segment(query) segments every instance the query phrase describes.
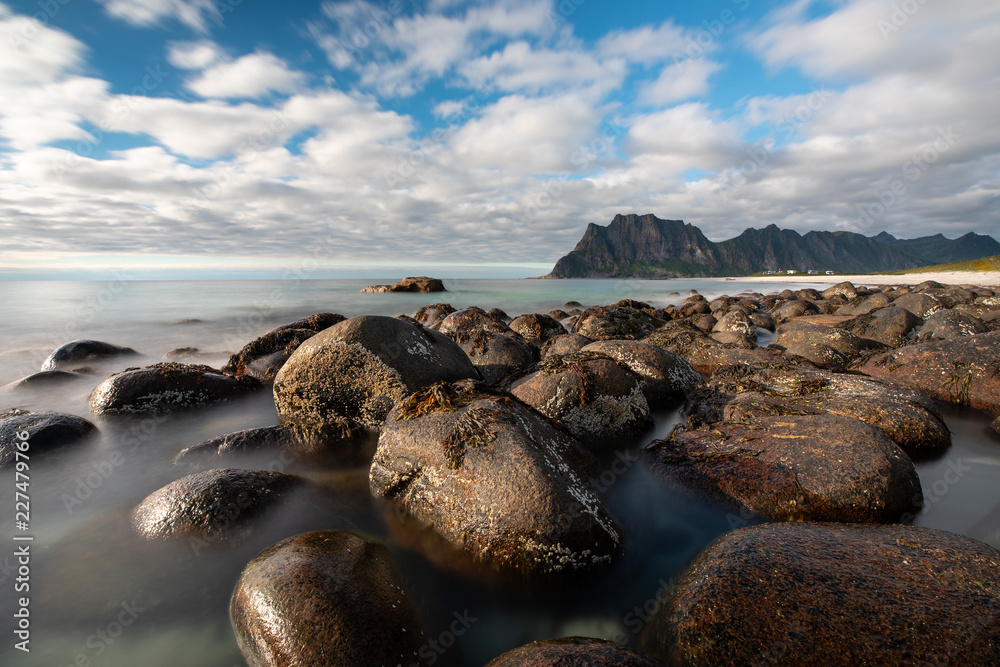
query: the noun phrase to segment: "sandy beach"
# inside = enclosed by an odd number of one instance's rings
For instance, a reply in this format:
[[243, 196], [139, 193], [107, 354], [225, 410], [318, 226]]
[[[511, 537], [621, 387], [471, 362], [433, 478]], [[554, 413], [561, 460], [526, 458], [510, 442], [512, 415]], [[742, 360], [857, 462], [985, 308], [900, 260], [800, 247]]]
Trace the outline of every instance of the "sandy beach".
[[847, 274], [829, 275], [809, 275], [800, 273], [792, 275], [750, 276], [740, 279], [758, 282], [791, 283], [814, 283], [833, 284], [848, 281], [855, 285], [915, 285], [930, 280], [949, 285], [971, 285], [987, 287], [1000, 286], [1000, 271], [982, 272], [965, 271], [967, 272], [938, 272], [916, 273], [901, 275], [851, 275]]

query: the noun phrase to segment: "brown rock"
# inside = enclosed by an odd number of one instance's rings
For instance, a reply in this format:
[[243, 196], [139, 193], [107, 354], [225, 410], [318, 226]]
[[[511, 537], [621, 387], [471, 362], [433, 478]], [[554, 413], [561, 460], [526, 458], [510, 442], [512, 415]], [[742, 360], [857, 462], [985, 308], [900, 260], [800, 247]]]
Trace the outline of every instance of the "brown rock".
[[575, 324], [572, 331], [596, 340], [611, 340], [620, 339], [637, 340], [647, 335], [663, 324], [663, 321], [646, 314], [631, 309], [616, 306], [606, 307], [599, 306], [586, 309]]
[[586, 637], [568, 637], [543, 641], [538, 641], [508, 651], [489, 662], [485, 667], [568, 667], [575, 666], [616, 667], [654, 667], [663, 664], [631, 649], [610, 641]]
[[22, 453], [21, 460], [27, 462], [30, 470], [32, 458], [66, 446], [80, 443], [98, 432], [96, 426], [87, 420], [73, 415], [54, 412], [32, 412], [20, 410], [12, 410], [0, 414], [0, 469], [13, 465], [17, 459], [17, 451]]
[[258, 381], [247, 376], [235, 378], [207, 366], [189, 364], [160, 363], [142, 368], [133, 368], [111, 376], [95, 388], [90, 396], [91, 410], [96, 414], [162, 413], [219, 403], [244, 396], [260, 386]]
[[860, 337], [877, 341], [893, 348], [903, 346], [910, 342], [923, 320], [904, 308], [888, 307], [860, 315], [837, 326]]
[[578, 352], [587, 345], [594, 342], [593, 339], [577, 334], [565, 334], [551, 339], [544, 344], [541, 350], [540, 357], [543, 360], [553, 356], [558, 356], [570, 354]]
[[525, 314], [514, 319], [509, 325], [511, 329], [522, 336], [528, 342], [540, 347], [553, 338], [567, 333], [559, 321], [547, 315], [535, 314]]
[[582, 351], [606, 355], [621, 365], [632, 371], [639, 379], [641, 388], [650, 405], [660, 405], [684, 397], [689, 391], [702, 384], [701, 376], [690, 364], [677, 355], [654, 345], [637, 341], [626, 341], [598, 341], [584, 347]]

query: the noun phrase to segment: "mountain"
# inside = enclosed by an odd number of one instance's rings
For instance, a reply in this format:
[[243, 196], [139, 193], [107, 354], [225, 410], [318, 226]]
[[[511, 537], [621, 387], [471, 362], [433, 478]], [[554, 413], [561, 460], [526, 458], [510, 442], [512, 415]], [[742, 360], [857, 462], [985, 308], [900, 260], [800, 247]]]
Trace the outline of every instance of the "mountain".
[[1000, 253], [1000, 244], [993, 237], [969, 233], [953, 241], [939, 235], [913, 239], [898, 239], [885, 232], [869, 237], [849, 232], [810, 232], [804, 235], [772, 225], [762, 229], [747, 229], [737, 237], [721, 242], [710, 241], [698, 228], [679, 220], [663, 220], [652, 215], [618, 214], [607, 227], [591, 223], [573, 251], [559, 259], [548, 278], [649, 278], [739, 276], [757, 272], [793, 269], [863, 273], [898, 270], [972, 259]]

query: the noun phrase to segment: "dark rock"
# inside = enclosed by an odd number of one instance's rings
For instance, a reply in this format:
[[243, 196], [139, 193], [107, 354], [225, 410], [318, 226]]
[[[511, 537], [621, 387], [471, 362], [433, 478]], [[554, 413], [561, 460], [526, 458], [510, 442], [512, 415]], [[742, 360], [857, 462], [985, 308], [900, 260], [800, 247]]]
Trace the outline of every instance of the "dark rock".
[[918, 387], [936, 399], [985, 411], [994, 416], [1000, 415], [1000, 331], [907, 346], [872, 358], [857, 369], [864, 374]]
[[1000, 553], [983, 543], [940, 530], [907, 526], [872, 526], [793, 523], [752, 526], [728, 533], [711, 545], [680, 579], [671, 600], [656, 612], [641, 636], [641, 647], [651, 654], [679, 665], [875, 665], [932, 664], [983, 665], [1000, 663]]
[[440, 326], [440, 331], [456, 342], [467, 355], [484, 381], [492, 385], [497, 385], [510, 376], [517, 376], [535, 364], [535, 352], [522, 337], [501, 320], [490, 316], [479, 308], [474, 307], [457, 311], [448, 315]]
[[858, 296], [858, 292], [854, 285], [848, 281], [844, 281], [824, 290], [821, 295], [823, 299], [829, 299], [836, 295], [842, 296], [850, 300], [855, 298]]
[[288, 538], [262, 551], [244, 569], [237, 583], [230, 605], [230, 617], [237, 641], [249, 667], [271, 667], [301, 665], [407, 665], [421, 663], [417, 652], [425, 640], [417, 614], [404, 589], [403, 582], [388, 552], [384, 547], [344, 531], [315, 531]]
[[743, 366], [724, 369], [714, 374], [704, 389], [693, 394], [687, 412], [696, 423], [731, 421], [753, 423], [758, 417], [811, 414], [836, 414], [859, 419], [884, 431], [897, 445], [910, 452], [942, 450], [951, 445], [950, 433], [936, 404], [927, 394], [908, 386], [853, 374], [833, 373], [817, 369], [787, 366], [749, 368]]
[[819, 310], [812, 302], [801, 300], [793, 300], [782, 304], [774, 309], [771, 313], [773, 318], [776, 323], [780, 323], [793, 318], [805, 315], [813, 315], [820, 314]]
[[492, 308], [485, 314], [496, 321], [509, 325], [513, 318], [510, 317], [506, 312], [499, 308]]
[[423, 276], [419, 277], [407, 277], [391, 286], [390, 292], [413, 292], [426, 293], [447, 291], [444, 286], [443, 282], [439, 279]]
[[76, 372], [57, 370], [41, 371], [7, 384], [0, 388], [0, 392], [7, 392], [25, 389], [45, 388], [59, 386], [63, 386], [72, 381], [87, 377], [86, 375]]
[[416, 313], [414, 317], [419, 323], [428, 328], [437, 329], [445, 317], [457, 310], [449, 304], [443, 303], [437, 303], [435, 304], [422, 306]]
[[533, 575], [592, 570], [605, 566], [620, 549], [620, 530], [580, 470], [585, 455], [576, 442], [524, 405], [507, 397], [483, 393], [470, 382], [436, 386], [412, 396], [389, 415], [369, 475], [374, 496], [390, 498], [420, 525], [434, 531], [452, 547], [497, 570]]
[[946, 306], [937, 299], [927, 294], [915, 293], [911, 293], [900, 296], [893, 301], [893, 307], [904, 309], [923, 319]]
[[776, 330], [776, 324], [770, 313], [760, 310], [750, 312], [749, 317], [751, 321], [756, 327], [773, 332]]
[[818, 301], [824, 298], [818, 291], [812, 288], [805, 288], [797, 291], [794, 297], [798, 300], [809, 301]]
[[756, 340], [749, 338], [746, 334], [727, 331], [713, 331], [708, 335], [714, 340], [728, 347], [737, 347], [747, 349], [753, 349], [757, 347]]
[[990, 332], [990, 327], [979, 318], [957, 310], [943, 309], [935, 312], [927, 318], [924, 323], [916, 332], [916, 342], [921, 343], [936, 340], [944, 340], [960, 336], [966, 336]]
[[87, 361], [100, 360], [115, 356], [124, 356], [137, 354], [132, 348], [119, 346], [99, 341], [89, 340], [77, 340], [65, 344], [56, 349], [43, 363], [40, 370], [44, 371], [64, 369]]
[[565, 334], [551, 339], [543, 345], [539, 356], [543, 360], [553, 356], [559, 356], [571, 354], [578, 352], [585, 346], [594, 342], [593, 339], [577, 334]]
[[520, 335], [528, 342], [540, 347], [553, 338], [567, 333], [559, 321], [547, 315], [535, 314], [525, 314], [514, 319], [509, 325], [511, 329]]
[[772, 342], [769, 348], [782, 350], [788, 355], [800, 357], [820, 368], [834, 370], [844, 370], [850, 362], [850, 358], [831, 346], [819, 342], [802, 340], [794, 341], [787, 340], [777, 345]]
[[317, 313], [307, 318], [281, 326], [250, 342], [238, 353], [230, 358], [223, 371], [230, 374], [247, 375], [261, 381], [267, 382], [273, 380], [280, 369], [301, 343], [321, 331], [345, 320], [342, 315], [331, 313]]
[[599, 306], [586, 309], [572, 329], [572, 333], [577, 333], [596, 340], [613, 340], [618, 339], [637, 340], [647, 335], [663, 324], [663, 321], [631, 309], [614, 306], [608, 307]]
[[899, 347], [908, 344], [923, 320], [904, 308], [888, 307], [855, 317], [836, 326], [860, 337], [877, 341], [893, 348]]
[[637, 341], [600, 341], [592, 343], [583, 348], [582, 352], [592, 352], [608, 356], [619, 364], [631, 370], [638, 378], [644, 395], [651, 406], [657, 406], [682, 398], [691, 390], [703, 383], [700, 374], [687, 362], [677, 355], [654, 345]]
[[1000, 438], [1000, 417], [998, 417], [992, 421], [988, 428], [988, 432], [995, 437]]
[[186, 476], [156, 491], [143, 500], [133, 511], [131, 515], [133, 529], [141, 536], [150, 540], [179, 539], [199, 539], [208, 542], [222, 541], [241, 542], [254, 532], [253, 519], [267, 512], [286, 500], [290, 491], [302, 482], [295, 476], [269, 471], [226, 469], [215, 469]]
[[479, 377], [469, 358], [456, 343], [442, 333], [418, 327], [406, 322], [385, 316], [360, 316], [346, 320], [305, 341], [295, 352], [275, 378], [274, 389], [275, 405], [282, 420], [294, 422], [307, 430], [318, 429], [359, 428], [378, 431], [390, 410], [396, 403], [415, 391], [438, 382]]
[[561, 323], [564, 320], [571, 317], [570, 313], [560, 309], [556, 309], [549, 312], [548, 315]]
[[292, 422], [285, 425], [254, 428], [222, 435], [183, 449], [174, 459], [174, 464], [181, 465], [218, 464], [233, 460], [241, 455], [267, 451], [283, 453], [296, 459], [342, 463], [370, 461], [370, 451], [365, 458], [364, 451], [367, 440], [343, 437], [342, 433], [318, 433], [314, 431], [305, 431]]
[[709, 305], [703, 299], [700, 301], [691, 301], [686, 303], [681, 307], [680, 312], [681, 316], [685, 318], [703, 314], [705, 315], [712, 314], [712, 311]]
[[576, 354], [550, 358], [540, 364], [539, 370], [513, 383], [509, 389], [513, 395], [545, 415], [560, 422], [575, 437], [588, 446], [600, 446], [640, 435], [653, 426], [648, 403], [637, 379], [607, 356], [590, 352], [581, 352]]
[[854, 418], [837, 415], [785, 415], [757, 418], [754, 423], [719, 423], [696, 429], [674, 432], [669, 439], [653, 442], [647, 451], [657, 475], [716, 499], [736, 501], [754, 513], [768, 519], [861, 522], [892, 522], [915, 514], [922, 506], [922, 493], [916, 471], [907, 455], [881, 431]]
[[693, 325], [702, 331], [709, 333], [713, 330], [718, 321], [714, 315], [707, 314], [698, 315], [692, 316], [690, 320]]
[[567, 637], [536, 642], [507, 651], [488, 663], [485, 667], [555, 667], [559, 666], [632, 667], [655, 667], [662, 663], [612, 641], [586, 637]]
[[[887, 350], [886, 345], [873, 340], [857, 336], [844, 329], [795, 320], [783, 324], [778, 328], [777, 335], [771, 342], [770, 347], [787, 350], [791, 353], [798, 354], [791, 348], [812, 343], [823, 345], [832, 348], [848, 359], [855, 359], [864, 355]], [[809, 359], [821, 366], [815, 359]]]
[[945, 286], [940, 283], [936, 281], [931, 280], [927, 280], [913, 287], [914, 292], [918, 292], [930, 289], [943, 289]]
[[207, 366], [170, 363], [159, 363], [143, 368], [129, 369], [111, 376], [95, 388], [90, 396], [91, 410], [96, 414], [137, 413], [162, 413], [219, 403], [244, 396], [260, 386], [257, 381], [245, 376], [237, 379]]
[[855, 316], [872, 312], [879, 309], [891, 306], [894, 297], [889, 293], [879, 293], [869, 296], [860, 296], [845, 305], [838, 308], [837, 314], [851, 316]]
[[[52, 451], [64, 446], [78, 443], [98, 432], [96, 426], [85, 419], [72, 415], [53, 412], [31, 412], [20, 410], [12, 410], [0, 414], [0, 469], [13, 465], [16, 460], [16, 452], [20, 451], [29, 458], [25, 459], [30, 465], [35, 456]], [[26, 443], [27, 449], [20, 448]], [[22, 439], [19, 435], [27, 436]]]
[[582, 304], [580, 302], [571, 300], [563, 304], [564, 309], [565, 308], [582, 308]]
[[[776, 349], [753, 347], [748, 349], [725, 345], [708, 336], [685, 320], [676, 320], [665, 325], [642, 340], [678, 355], [691, 364], [694, 369], [700, 373], [708, 375], [724, 367], [743, 364], [752, 366], [787, 363], [788, 357], [781, 351]], [[795, 362], [811, 365], [808, 361]]]

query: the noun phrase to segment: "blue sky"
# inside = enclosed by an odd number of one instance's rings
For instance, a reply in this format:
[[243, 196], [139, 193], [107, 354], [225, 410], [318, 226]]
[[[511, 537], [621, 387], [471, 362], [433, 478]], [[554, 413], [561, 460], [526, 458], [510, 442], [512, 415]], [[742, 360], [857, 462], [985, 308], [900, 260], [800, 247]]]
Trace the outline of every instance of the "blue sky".
[[310, 267], [311, 275], [399, 275], [426, 268], [439, 275], [527, 276], [541, 274], [573, 247], [590, 221], [606, 225], [616, 213], [649, 213], [693, 223], [716, 241], [768, 224], [799, 230], [888, 231], [900, 237], [974, 232], [997, 235], [1000, 162], [1000, 7], [993, 0], [811, 1], [718, 0], [699, 3], [575, 0], [307, 2], [266, 3], [244, 0], [0, 0], [0, 277], [92, 277], [123, 268], [142, 275], [190, 277], [274, 275], [288, 267]]

